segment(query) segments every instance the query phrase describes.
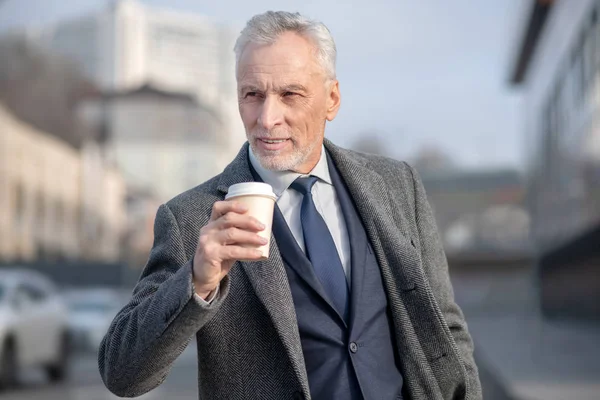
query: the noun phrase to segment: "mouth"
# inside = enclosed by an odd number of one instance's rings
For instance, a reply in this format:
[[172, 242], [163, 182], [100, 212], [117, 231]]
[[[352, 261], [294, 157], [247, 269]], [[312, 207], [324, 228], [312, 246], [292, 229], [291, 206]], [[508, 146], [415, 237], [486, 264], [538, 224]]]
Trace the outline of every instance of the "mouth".
[[256, 142], [257, 142], [259, 148], [266, 150], [274, 151], [275, 150], [280, 150], [284, 148], [290, 140], [291, 139], [275, 139], [257, 138]]

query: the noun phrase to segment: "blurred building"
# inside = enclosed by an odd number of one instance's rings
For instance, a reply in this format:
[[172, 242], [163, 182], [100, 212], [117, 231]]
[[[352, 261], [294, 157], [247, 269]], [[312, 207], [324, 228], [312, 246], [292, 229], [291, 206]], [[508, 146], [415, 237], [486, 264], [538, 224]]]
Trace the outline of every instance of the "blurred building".
[[154, 225], [156, 213], [158, 208], [163, 201], [159, 201], [159, 196], [147, 188], [137, 188], [129, 186], [126, 200], [127, 220], [124, 243], [126, 244], [127, 252], [124, 256], [124, 260], [131, 270], [136, 272], [134, 283], [139, 276], [139, 269], [145, 265], [154, 240]]
[[163, 90], [191, 94], [200, 102], [218, 114], [222, 122], [218, 132], [230, 145], [222, 150], [227, 152], [227, 159], [232, 159], [245, 139], [244, 130], [238, 114], [233, 46], [237, 35], [235, 31], [206, 17], [146, 6], [134, 0], [122, 0], [113, 2], [104, 10], [36, 31], [30, 29], [28, 36], [37, 37], [50, 48], [78, 62], [87, 76], [104, 91], [117, 92], [135, 90], [146, 84]]
[[113, 262], [120, 258], [124, 215], [125, 186], [123, 180], [118, 172], [104, 164], [97, 145], [86, 142], [79, 150], [54, 136], [38, 130], [20, 121], [0, 104], [0, 260], [5, 261], [71, 260], [75, 259]]
[[528, 154], [528, 172], [529, 206], [532, 217], [532, 235], [538, 254], [542, 305], [547, 314], [600, 317], [600, 21], [600, 2], [596, 0], [578, 0], [574, 1], [532, 1], [523, 29], [521, 42], [516, 43], [510, 78], [511, 84], [521, 87], [525, 96], [524, 125]]
[[449, 257], [506, 258], [528, 256], [531, 250], [529, 239], [529, 216], [525, 208], [525, 190], [521, 176], [514, 170], [471, 171], [451, 170], [444, 171], [425, 169], [421, 175], [431, 205], [433, 209], [440, 234], [446, 251]]
[[126, 91], [101, 93], [86, 98], [79, 103], [78, 110], [81, 119], [96, 132], [96, 136], [101, 137], [106, 159], [119, 167], [130, 187], [151, 190], [163, 202], [188, 189], [218, 174], [230, 160], [227, 154], [228, 141], [221, 135], [223, 122], [218, 112], [199, 103], [197, 99], [189, 94], [164, 91], [148, 85], [144, 85], [138, 89]]

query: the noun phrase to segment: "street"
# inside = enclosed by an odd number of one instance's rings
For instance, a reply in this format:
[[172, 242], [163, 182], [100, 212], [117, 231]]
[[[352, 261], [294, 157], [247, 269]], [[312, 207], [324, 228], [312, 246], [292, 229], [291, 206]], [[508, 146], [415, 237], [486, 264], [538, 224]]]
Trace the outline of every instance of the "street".
[[[59, 385], [53, 385], [47, 382], [39, 371], [27, 371], [23, 374], [19, 388], [6, 392], [0, 392], [0, 399], [7, 400], [107, 400], [119, 399], [105, 388], [101, 380], [98, 370], [96, 356], [93, 354], [76, 356], [72, 365], [72, 369], [69, 381]], [[197, 374], [195, 346], [191, 344], [177, 361], [166, 381], [158, 388], [139, 398], [143, 400], [197, 400]]]

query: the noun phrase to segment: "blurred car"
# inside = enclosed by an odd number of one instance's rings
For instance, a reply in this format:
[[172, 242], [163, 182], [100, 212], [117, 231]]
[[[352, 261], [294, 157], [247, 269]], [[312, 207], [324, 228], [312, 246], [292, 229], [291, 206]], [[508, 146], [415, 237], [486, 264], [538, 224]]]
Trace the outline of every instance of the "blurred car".
[[81, 351], [97, 351], [103, 338], [107, 331], [110, 324], [118, 312], [125, 304], [127, 300], [126, 294], [118, 289], [106, 288], [92, 288], [90, 289], [76, 289], [68, 291], [65, 295], [69, 311], [69, 328], [71, 339], [75, 349]]
[[0, 387], [10, 387], [16, 384], [20, 369], [28, 367], [43, 367], [51, 381], [62, 381], [66, 376], [68, 365], [68, 355], [69, 343], [66, 306], [53, 283], [42, 274], [32, 271], [16, 269], [0, 269]]

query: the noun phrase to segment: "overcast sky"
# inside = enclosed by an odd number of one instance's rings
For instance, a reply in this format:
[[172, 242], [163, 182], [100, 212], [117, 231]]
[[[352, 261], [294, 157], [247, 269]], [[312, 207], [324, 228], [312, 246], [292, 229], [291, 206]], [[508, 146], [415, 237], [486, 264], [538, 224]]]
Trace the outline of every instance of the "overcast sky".
[[[367, 1], [317, 0], [294, 1], [286, 0], [228, 0], [210, 1], [188, 0], [139, 0], [147, 4], [206, 15], [238, 28], [252, 15], [268, 10], [298, 11], [325, 23], [331, 30], [338, 48], [338, 76], [342, 93], [342, 107], [336, 120], [328, 126], [326, 135], [340, 145], [351, 146], [358, 136], [376, 133], [394, 157], [408, 158], [423, 146], [439, 146], [465, 167], [522, 166], [524, 162], [522, 116], [519, 112], [522, 94], [506, 83], [510, 64], [521, 30], [527, 0], [454, 0], [371, 0]], [[43, 24], [87, 13], [108, 6], [110, 0], [0, 0], [0, 30], [32, 23]]]

